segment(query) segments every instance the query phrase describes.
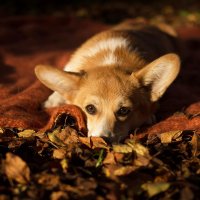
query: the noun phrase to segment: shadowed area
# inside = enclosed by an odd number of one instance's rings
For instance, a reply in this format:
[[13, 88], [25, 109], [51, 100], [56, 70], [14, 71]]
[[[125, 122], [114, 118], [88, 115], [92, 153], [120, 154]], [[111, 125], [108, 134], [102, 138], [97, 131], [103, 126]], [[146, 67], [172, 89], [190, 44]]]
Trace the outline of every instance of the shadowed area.
[[9, 65], [5, 64], [3, 59], [0, 54], [0, 69], [1, 75], [0, 75], [1, 77], [0, 84], [2, 83], [6, 84], [13, 83], [14, 81], [12, 78], [12, 74], [16, 72], [15, 71], [14, 67], [13, 67]]

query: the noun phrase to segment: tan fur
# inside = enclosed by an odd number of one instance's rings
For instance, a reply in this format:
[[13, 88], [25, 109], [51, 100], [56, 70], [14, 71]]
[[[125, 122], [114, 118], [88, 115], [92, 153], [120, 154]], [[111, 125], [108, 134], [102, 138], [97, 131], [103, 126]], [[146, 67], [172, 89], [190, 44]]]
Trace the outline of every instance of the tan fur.
[[[116, 141], [127, 135], [129, 131], [141, 125], [150, 118], [155, 111], [157, 102], [176, 77], [179, 71], [180, 61], [178, 57], [174, 52], [174, 38], [169, 33], [170, 29], [163, 26], [169, 31], [165, 32], [158, 27], [141, 24], [135, 25], [128, 23], [124, 23], [114, 28], [96, 35], [84, 43], [74, 54], [65, 68], [66, 72], [47, 66], [38, 66], [35, 71], [37, 76], [43, 83], [56, 92], [51, 95], [45, 104], [47, 107], [62, 104], [63, 102], [76, 104], [86, 113], [88, 125], [88, 136], [104, 136]], [[87, 113], [86, 106], [93, 104], [97, 111], [94, 115]], [[131, 112], [124, 116], [119, 116], [119, 109], [124, 107], [128, 108]]]

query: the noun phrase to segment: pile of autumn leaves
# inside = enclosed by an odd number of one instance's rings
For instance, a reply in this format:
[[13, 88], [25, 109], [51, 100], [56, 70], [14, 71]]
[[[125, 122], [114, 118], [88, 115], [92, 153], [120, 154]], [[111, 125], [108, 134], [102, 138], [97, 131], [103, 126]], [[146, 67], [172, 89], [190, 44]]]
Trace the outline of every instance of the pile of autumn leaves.
[[[0, 129], [0, 199], [50, 199], [54, 200], [63, 199], [161, 199], [168, 199], [175, 198], [184, 200], [194, 199], [198, 199], [200, 180], [199, 137], [198, 133], [194, 131], [176, 131], [146, 136], [139, 140], [133, 134], [121, 144], [109, 144], [101, 138], [89, 138], [81, 136], [77, 133], [75, 123], [66, 123], [64, 127], [55, 123], [54, 128], [46, 132], [36, 132], [33, 130], [25, 130], [4, 128]], [[69, 120], [70, 121], [70, 116], [66, 116]]]

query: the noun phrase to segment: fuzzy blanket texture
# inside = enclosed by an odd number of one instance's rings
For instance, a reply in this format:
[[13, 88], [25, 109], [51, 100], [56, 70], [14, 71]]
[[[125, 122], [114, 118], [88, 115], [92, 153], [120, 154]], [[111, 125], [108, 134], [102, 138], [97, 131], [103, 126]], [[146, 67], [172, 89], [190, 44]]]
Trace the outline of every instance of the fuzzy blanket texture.
[[[34, 67], [38, 64], [49, 64], [61, 68], [66, 64], [73, 51], [86, 39], [96, 33], [109, 27], [103, 24], [86, 20], [58, 17], [31, 17], [19, 18], [0, 19], [0, 70], [0, 127], [20, 127], [26, 129], [32, 129], [39, 130], [51, 127], [53, 121], [59, 112], [65, 112], [70, 114], [76, 118], [79, 129], [85, 130], [85, 121], [81, 111], [76, 107], [72, 105], [67, 105], [61, 108], [50, 109], [44, 110], [41, 105], [48, 97], [52, 92], [40, 83], [36, 78], [34, 74]], [[182, 61], [182, 68], [179, 76], [163, 97], [160, 103], [160, 108], [157, 113], [157, 122], [153, 125], [143, 127], [139, 132], [150, 134], [176, 130], [200, 130], [200, 77], [199, 73], [200, 67], [200, 28], [196, 27], [179, 27], [177, 30], [180, 36], [182, 49], [185, 55]]]

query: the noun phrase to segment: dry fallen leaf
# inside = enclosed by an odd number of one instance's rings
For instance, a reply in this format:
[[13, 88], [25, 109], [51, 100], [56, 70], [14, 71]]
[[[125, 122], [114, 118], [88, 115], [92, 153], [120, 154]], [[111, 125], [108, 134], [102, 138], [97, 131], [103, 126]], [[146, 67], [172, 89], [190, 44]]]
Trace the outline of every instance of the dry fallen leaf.
[[10, 196], [9, 195], [1, 194], [0, 195], [0, 199], [3, 200], [10, 200]]
[[67, 170], [69, 166], [68, 160], [65, 158], [66, 159], [62, 159], [60, 162], [62, 168], [64, 172], [67, 172]]
[[191, 190], [188, 186], [184, 187], [181, 191], [180, 197], [181, 195], [180, 199], [183, 200], [191, 200], [195, 199], [194, 196], [193, 192]]
[[68, 126], [63, 129], [62, 129], [59, 127], [57, 128], [53, 131], [48, 133], [48, 136], [51, 142], [55, 143], [57, 145], [62, 146], [66, 146], [73, 143], [78, 143], [79, 141], [77, 133], [75, 130]]
[[130, 139], [126, 141], [127, 145], [129, 145], [136, 154], [137, 155], [143, 156], [150, 157], [149, 155], [149, 151], [147, 147], [144, 146], [138, 142], [132, 139]]
[[125, 176], [129, 174], [135, 170], [136, 169], [137, 169], [136, 167], [132, 166], [129, 165], [125, 166], [118, 164], [109, 164], [111, 165], [107, 165], [103, 167], [103, 171], [106, 177], [110, 178], [114, 180], [117, 180], [119, 176]]
[[135, 170], [137, 168], [133, 166], [123, 166], [121, 167], [120, 167], [114, 171], [114, 175], [117, 176], [124, 176], [129, 174]]
[[103, 160], [103, 164], [106, 164], [104, 165], [109, 164], [116, 164], [116, 162], [114, 154], [112, 152], [108, 152], [106, 155], [105, 159]]
[[161, 138], [161, 143], [170, 143], [174, 140], [177, 140], [179, 138], [180, 140], [179, 136], [181, 136], [182, 132], [183, 131], [178, 130], [177, 131], [173, 131], [165, 132], [161, 134], [159, 134], [160, 140]]
[[136, 142], [136, 141], [132, 139], [128, 139], [127, 141], [126, 139], [126, 144], [123, 144], [113, 145], [113, 151], [119, 153], [128, 153], [135, 152], [137, 156], [138, 154], [142, 156], [148, 156], [149, 154], [148, 148], [147, 148], [138, 142]]
[[141, 166], [147, 166], [150, 162], [151, 158], [150, 157], [140, 156], [142, 155], [137, 155], [137, 157], [134, 161], [134, 165], [138, 167]]
[[23, 131], [22, 131], [17, 134], [19, 137], [26, 137], [24, 138], [34, 136], [35, 132], [34, 130], [28, 129]]
[[125, 144], [119, 144], [117, 145], [113, 145], [113, 151], [117, 153], [129, 153], [133, 152], [133, 149], [129, 146]]
[[158, 194], [167, 190], [170, 186], [170, 184], [168, 183], [163, 182], [161, 183], [154, 183], [148, 182], [150, 183], [146, 183], [141, 186], [143, 190], [145, 190], [148, 194], [149, 197], [152, 197]]
[[81, 142], [90, 148], [94, 149], [96, 148], [100, 148], [109, 149], [108, 145], [103, 138], [99, 137], [88, 137], [90, 138], [86, 137], [79, 137], [80, 142]]
[[52, 192], [52, 193], [50, 197], [51, 200], [60, 200], [65, 199], [65, 200], [69, 199], [69, 197], [67, 193], [62, 191], [55, 191], [57, 192]]
[[64, 159], [66, 157], [67, 151], [64, 149], [54, 149], [53, 152], [53, 158], [58, 159]]
[[23, 184], [27, 184], [30, 180], [30, 170], [28, 166], [25, 161], [24, 161], [18, 156], [11, 153], [7, 153], [6, 156], [6, 158], [4, 164], [5, 164], [4, 167], [5, 173], [9, 179], [11, 179], [17, 181], [19, 183]]
[[192, 152], [193, 156], [196, 156], [200, 149], [200, 135], [196, 132], [195, 131], [190, 142], [192, 146]]
[[58, 175], [50, 174], [43, 173], [45, 174], [40, 174], [38, 178], [38, 184], [42, 185], [48, 189], [52, 189], [56, 187], [58, 187], [56, 186], [60, 183], [60, 179]]

